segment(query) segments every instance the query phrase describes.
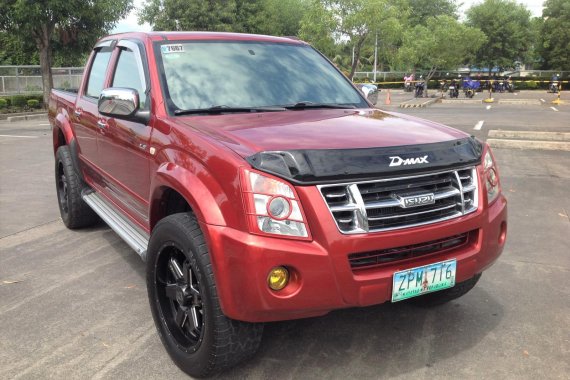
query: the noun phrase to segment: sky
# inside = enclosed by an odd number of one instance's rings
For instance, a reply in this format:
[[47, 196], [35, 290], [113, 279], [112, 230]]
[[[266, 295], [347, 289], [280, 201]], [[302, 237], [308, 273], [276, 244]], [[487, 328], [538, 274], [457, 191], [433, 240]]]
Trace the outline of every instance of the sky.
[[[133, 1], [135, 8], [127, 17], [119, 21], [112, 32], [116, 33], [132, 31], [150, 31], [151, 29], [149, 24], [138, 25], [136, 13], [144, 4], [144, 0], [135, 0]], [[542, 5], [545, 0], [517, 0], [517, 2], [524, 4], [531, 12], [533, 16], [541, 16], [542, 12]], [[458, 0], [457, 3], [464, 3], [460, 10], [462, 18], [465, 11], [473, 5], [481, 3], [484, 0]]]

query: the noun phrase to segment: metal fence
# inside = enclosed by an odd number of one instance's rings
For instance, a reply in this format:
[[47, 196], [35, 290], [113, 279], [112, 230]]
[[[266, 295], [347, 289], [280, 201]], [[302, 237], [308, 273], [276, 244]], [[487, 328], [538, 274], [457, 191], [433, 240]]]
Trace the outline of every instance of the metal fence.
[[[550, 80], [553, 75], [556, 74], [561, 78], [570, 78], [570, 71], [535, 70], [520, 70], [515, 71], [493, 72], [493, 73], [502, 76], [510, 76], [520, 78], [524, 78], [530, 80], [534, 79], [543, 80]], [[483, 76], [488, 75], [488, 71], [480, 71], [465, 69], [460, 70], [444, 70], [436, 71], [433, 77], [436, 78], [440, 78], [453, 77], [459, 75], [464, 76], [470, 74], [474, 76], [480, 73]], [[410, 72], [397, 71], [376, 71], [376, 80], [379, 82], [387, 82], [395, 80], [402, 81], [405, 74], [410, 75]], [[357, 80], [372, 80], [374, 77], [374, 72], [370, 71], [371, 72], [355, 72], [354, 79]], [[417, 69], [416, 74], [416, 79], [421, 74], [425, 75], [427, 73]]]
[[[40, 66], [30, 65], [24, 66], [0, 66], [0, 95], [7, 95], [33, 93], [37, 93], [42, 92], [43, 86], [41, 75]], [[83, 67], [63, 67], [61, 68], [52, 68], [53, 80], [54, 88], [65, 89], [75, 89], [79, 88], [84, 69]], [[548, 80], [555, 74], [559, 74], [561, 78], [570, 78], [570, 71], [521, 70], [499, 73], [501, 75], [510, 75], [527, 79], [538, 78], [544, 80]], [[376, 71], [376, 79], [378, 82], [401, 81], [405, 75], [411, 73], [400, 71]], [[456, 71], [440, 71], [435, 73], [434, 77], [441, 77], [454, 76], [458, 74], [468, 74], [469, 69]], [[374, 76], [374, 72], [355, 72], [354, 80], [372, 80]], [[422, 73], [418, 70], [417, 77]]]
[[[0, 66], [0, 95], [6, 95], [35, 93], [42, 92], [43, 88], [40, 66], [30, 65], [24, 66]], [[62, 68], [52, 68], [53, 82], [54, 88], [69, 89], [77, 89], [79, 87], [84, 69], [83, 67], [64, 67]]]

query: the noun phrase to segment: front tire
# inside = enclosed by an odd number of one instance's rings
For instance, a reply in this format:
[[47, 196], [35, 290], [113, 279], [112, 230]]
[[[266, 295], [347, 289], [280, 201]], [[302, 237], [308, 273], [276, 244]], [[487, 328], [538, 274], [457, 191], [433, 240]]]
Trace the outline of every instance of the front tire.
[[58, 148], [55, 159], [55, 176], [57, 196], [61, 218], [67, 228], [74, 229], [91, 226], [98, 221], [98, 217], [94, 211], [83, 201], [81, 194], [84, 185], [81, 179], [74, 169], [69, 146], [64, 145]]
[[466, 294], [476, 285], [482, 274], [478, 274], [470, 279], [460, 283], [457, 283], [454, 287], [447, 289], [427, 294], [410, 299], [410, 303], [422, 307], [433, 307], [442, 305], [458, 298]]
[[179, 213], [164, 218], [155, 227], [150, 239], [147, 257], [147, 287], [151, 311], [160, 337], [169, 355], [178, 367], [193, 377], [206, 377], [231, 367], [253, 356], [257, 350], [261, 340], [264, 324], [255, 324], [231, 320], [224, 315], [220, 305], [208, 250], [205, 240], [195, 216], [190, 213]]

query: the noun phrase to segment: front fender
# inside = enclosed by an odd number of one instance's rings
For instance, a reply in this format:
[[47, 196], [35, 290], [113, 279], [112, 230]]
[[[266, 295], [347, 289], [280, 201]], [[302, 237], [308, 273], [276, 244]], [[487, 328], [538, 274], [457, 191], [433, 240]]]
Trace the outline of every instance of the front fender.
[[228, 202], [228, 198], [214, 178], [200, 165], [196, 165], [190, 170], [171, 162], [161, 164], [151, 182], [151, 205], [150, 226], [151, 230], [161, 217], [160, 210], [164, 192], [170, 189], [175, 190], [185, 199], [192, 209], [199, 221], [209, 224], [221, 226], [226, 226], [226, 221], [221, 209], [224, 203]]

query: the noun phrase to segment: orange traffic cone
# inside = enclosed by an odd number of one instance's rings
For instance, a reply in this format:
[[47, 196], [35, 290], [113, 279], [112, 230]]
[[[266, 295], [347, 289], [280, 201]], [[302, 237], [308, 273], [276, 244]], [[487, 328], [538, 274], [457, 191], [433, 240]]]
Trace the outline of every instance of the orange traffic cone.
[[390, 105], [391, 103], [390, 89], [388, 89], [386, 98], [385, 103], [386, 105]]

